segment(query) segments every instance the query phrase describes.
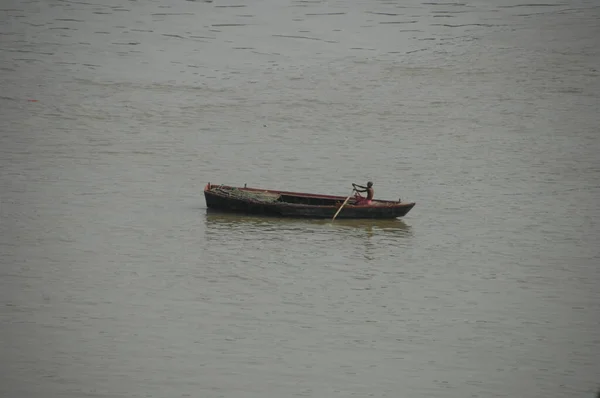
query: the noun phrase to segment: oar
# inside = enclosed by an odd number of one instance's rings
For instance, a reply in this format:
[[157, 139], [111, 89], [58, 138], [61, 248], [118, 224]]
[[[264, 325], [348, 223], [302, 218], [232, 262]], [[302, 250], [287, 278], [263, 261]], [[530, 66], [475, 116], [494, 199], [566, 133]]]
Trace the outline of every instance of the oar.
[[353, 188], [351, 195], [347, 197], [343, 203], [335, 214], [332, 219], [333, 222], [337, 216], [340, 212], [344, 206], [352, 196], [352, 194], [354, 191], [354, 189]]

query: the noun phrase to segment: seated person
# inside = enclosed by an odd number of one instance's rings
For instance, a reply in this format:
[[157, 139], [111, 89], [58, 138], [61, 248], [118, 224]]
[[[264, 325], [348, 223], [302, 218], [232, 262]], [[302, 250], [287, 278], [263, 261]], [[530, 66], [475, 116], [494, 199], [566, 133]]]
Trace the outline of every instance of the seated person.
[[[356, 205], [371, 205], [374, 195], [373, 182], [369, 181], [366, 186], [367, 187], [355, 184], [352, 184], [356, 192], [355, 198], [356, 202]], [[367, 197], [365, 198], [360, 195], [360, 192], [367, 192]]]

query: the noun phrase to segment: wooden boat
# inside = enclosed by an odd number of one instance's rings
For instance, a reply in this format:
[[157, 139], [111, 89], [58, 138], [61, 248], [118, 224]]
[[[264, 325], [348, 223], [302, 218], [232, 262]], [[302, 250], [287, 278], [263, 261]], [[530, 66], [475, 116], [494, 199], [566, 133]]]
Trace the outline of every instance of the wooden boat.
[[[282, 191], [243, 187], [236, 187], [221, 185], [212, 185], [208, 183], [203, 190], [208, 208], [241, 213], [267, 215], [282, 217], [315, 218], [333, 218], [345, 201], [347, 197]], [[338, 214], [336, 218], [349, 219], [391, 219], [405, 216], [417, 203], [385, 200], [374, 200], [368, 205], [358, 205], [352, 196]]]

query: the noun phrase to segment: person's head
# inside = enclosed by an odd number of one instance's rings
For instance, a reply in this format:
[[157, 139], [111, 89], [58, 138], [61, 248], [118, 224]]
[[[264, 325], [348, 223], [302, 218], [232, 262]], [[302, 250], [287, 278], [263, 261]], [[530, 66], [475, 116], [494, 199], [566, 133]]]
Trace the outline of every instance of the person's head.
[[370, 188], [374, 185], [373, 184], [370, 180], [367, 184], [367, 187]]

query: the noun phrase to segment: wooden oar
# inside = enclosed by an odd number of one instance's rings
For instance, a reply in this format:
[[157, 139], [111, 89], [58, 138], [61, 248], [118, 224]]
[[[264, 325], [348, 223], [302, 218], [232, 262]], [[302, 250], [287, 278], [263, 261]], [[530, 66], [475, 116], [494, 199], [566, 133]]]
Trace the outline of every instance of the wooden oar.
[[352, 196], [353, 191], [354, 193], [354, 188], [350, 196], [348, 196], [338, 210], [335, 214], [332, 219], [333, 222], [337, 216], [340, 212], [344, 206]]

